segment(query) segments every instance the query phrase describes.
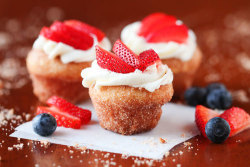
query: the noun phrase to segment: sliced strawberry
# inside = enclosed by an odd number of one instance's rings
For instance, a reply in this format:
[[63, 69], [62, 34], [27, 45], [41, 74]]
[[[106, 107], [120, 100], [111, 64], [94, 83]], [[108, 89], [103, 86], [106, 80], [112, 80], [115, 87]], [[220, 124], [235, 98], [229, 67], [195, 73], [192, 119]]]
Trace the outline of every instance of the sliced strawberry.
[[71, 27], [83, 32], [88, 34], [92, 34], [96, 35], [97, 38], [99, 42], [102, 41], [102, 40], [105, 36], [105, 34], [100, 30], [92, 26], [87, 24], [80, 21], [74, 20], [67, 20], [63, 22], [67, 25], [70, 26], [71, 26]]
[[145, 38], [147, 42], [157, 43], [158, 42], [168, 42], [173, 41], [178, 43], [182, 43], [186, 42], [186, 41], [188, 37], [188, 28], [184, 25], [170, 25], [172, 26], [165, 27], [155, 32], [152, 32], [148, 34]]
[[61, 42], [71, 46], [75, 48], [76, 49], [86, 50], [90, 48], [93, 44], [93, 39], [89, 34], [85, 33], [64, 24], [64, 23], [57, 21], [55, 21], [50, 27], [50, 28], [45, 27], [41, 30], [40, 35], [42, 35], [46, 38], [47, 38], [56, 42]]
[[48, 113], [55, 117], [55, 118], [57, 122], [57, 126], [62, 126], [67, 128], [80, 129], [81, 125], [81, 120], [78, 118], [67, 113], [61, 112], [56, 108], [54, 107], [41, 107], [41, 106], [37, 108], [37, 114], [46, 113]]
[[138, 35], [143, 36], [147, 36], [150, 32], [154, 32], [164, 27], [168, 26], [173, 25], [175, 24], [177, 20], [174, 16], [170, 16], [163, 13], [154, 13], [146, 17], [142, 20], [140, 30], [139, 29]]
[[232, 107], [224, 112], [224, 113], [219, 116], [224, 119], [229, 123], [231, 131], [229, 135], [230, 136], [236, 135], [237, 134], [246, 129], [250, 127], [250, 115], [244, 110], [240, 108], [236, 107]]
[[69, 102], [61, 98], [56, 96], [53, 96], [47, 100], [47, 105], [55, 107], [62, 112], [65, 112], [69, 114], [79, 118], [81, 120], [81, 124], [87, 124], [91, 119], [91, 112], [88, 110], [80, 108]]
[[139, 63], [138, 55], [137, 55], [126, 46], [121, 40], [117, 40], [114, 45], [113, 48], [113, 52], [118, 56], [124, 61], [128, 64], [134, 67], [136, 67], [140, 64]]
[[139, 65], [138, 69], [142, 71], [143, 71], [149, 66], [153, 64], [157, 61], [160, 61], [160, 59], [158, 55], [153, 49], [148, 49], [150, 50], [147, 50], [139, 54], [140, 65]]
[[205, 107], [201, 105], [197, 105], [199, 106], [196, 106], [195, 117], [195, 121], [198, 128], [201, 133], [204, 137], [206, 137], [205, 128], [206, 125], [208, 121], [212, 118], [219, 116], [219, 114], [215, 111]]
[[132, 66], [123, 61], [121, 58], [112, 53], [105, 50], [98, 46], [96, 46], [96, 59], [99, 66], [105, 69], [107, 69], [114, 72], [121, 73], [129, 73], [135, 71], [135, 68]]

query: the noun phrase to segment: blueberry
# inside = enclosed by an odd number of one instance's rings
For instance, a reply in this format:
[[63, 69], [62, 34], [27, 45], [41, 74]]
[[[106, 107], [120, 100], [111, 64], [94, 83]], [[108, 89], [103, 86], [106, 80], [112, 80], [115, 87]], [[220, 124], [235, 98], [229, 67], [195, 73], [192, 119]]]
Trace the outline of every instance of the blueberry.
[[192, 87], [187, 90], [186, 91], [184, 95], [185, 100], [188, 105], [195, 106], [200, 104], [204, 104], [205, 100], [206, 100], [206, 96], [207, 92], [205, 88], [196, 87]]
[[208, 93], [206, 100], [206, 106], [212, 109], [228, 109], [232, 104], [232, 97], [230, 93], [226, 90], [222, 89], [216, 89], [212, 90], [212, 91]]
[[33, 128], [36, 133], [42, 136], [48, 136], [50, 135], [56, 130], [57, 126], [56, 119], [51, 115], [46, 113], [42, 113], [42, 114], [37, 115], [32, 121]]
[[213, 83], [209, 84], [206, 88], [208, 93], [216, 89], [219, 89], [227, 91], [226, 87], [222, 84], [220, 83]]
[[205, 132], [209, 140], [210, 140], [214, 143], [221, 143], [225, 141], [228, 137], [230, 133], [230, 127], [228, 123], [225, 119], [219, 117], [215, 117], [208, 121], [205, 127]]

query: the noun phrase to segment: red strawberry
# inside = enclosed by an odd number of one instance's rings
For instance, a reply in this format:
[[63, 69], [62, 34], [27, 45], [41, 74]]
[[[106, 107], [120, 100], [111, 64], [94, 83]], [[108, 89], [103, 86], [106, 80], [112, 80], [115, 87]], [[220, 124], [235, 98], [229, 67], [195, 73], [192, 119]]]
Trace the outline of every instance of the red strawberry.
[[205, 128], [206, 125], [208, 121], [212, 118], [219, 116], [219, 114], [215, 111], [205, 107], [201, 105], [197, 105], [199, 106], [196, 106], [195, 117], [195, 121], [198, 128], [201, 133], [204, 137], [206, 137]]
[[46, 28], [46, 27], [41, 30], [40, 34], [47, 38], [56, 42], [61, 42], [71, 46], [75, 48], [76, 49], [86, 50], [90, 48], [93, 44], [93, 39], [90, 35], [86, 33], [73, 28], [64, 24], [64, 23], [57, 21], [50, 26], [50, 28]]
[[149, 66], [153, 64], [157, 61], [160, 61], [160, 59], [158, 55], [153, 49], [148, 49], [150, 50], [147, 50], [139, 54], [140, 64], [138, 68], [139, 70], [143, 71]]
[[52, 107], [54, 107], [61, 111], [62, 112], [64, 112], [74, 116], [80, 119], [81, 120], [81, 124], [87, 124], [91, 119], [91, 112], [88, 110], [80, 108], [59, 97], [55, 96], [53, 96], [47, 100], [47, 104]]
[[170, 25], [172, 26], [165, 27], [155, 32], [152, 32], [148, 34], [145, 38], [147, 41], [148, 42], [156, 43], [159, 42], [168, 42], [173, 41], [179, 43], [181, 43], [186, 42], [186, 41], [188, 37], [188, 28], [184, 25]]
[[250, 115], [244, 110], [240, 108], [236, 107], [232, 107], [224, 112], [224, 113], [219, 116], [224, 119], [229, 123], [231, 131], [229, 135], [230, 136], [236, 135], [237, 134], [246, 129], [250, 127]]
[[37, 114], [46, 113], [48, 113], [55, 117], [58, 126], [62, 126], [68, 128], [80, 129], [81, 125], [81, 120], [78, 118], [69, 114], [64, 112], [60, 112], [57, 108], [53, 107], [41, 107], [41, 106], [37, 108]]
[[174, 25], [175, 24], [177, 20], [174, 16], [170, 16], [163, 13], [154, 13], [144, 18], [141, 23], [141, 27], [138, 33], [138, 35], [143, 36], [147, 36], [150, 32], [154, 32], [162, 28], [170, 25]]
[[105, 69], [107, 69], [114, 72], [121, 73], [129, 73], [135, 71], [135, 68], [132, 66], [128, 64], [119, 57], [112, 53], [105, 50], [98, 46], [96, 46], [96, 59], [99, 66]]
[[65, 23], [65, 24], [69, 26], [71, 26], [71, 27], [83, 32], [88, 34], [92, 34], [96, 35], [97, 38], [99, 42], [102, 41], [102, 40], [105, 36], [105, 34], [100, 30], [94, 27], [80, 21], [74, 20], [68, 20], [63, 22]]
[[134, 67], [136, 67], [140, 64], [139, 63], [138, 55], [137, 55], [126, 46], [121, 40], [117, 40], [114, 45], [113, 48], [113, 52], [118, 56], [124, 61], [128, 64]]

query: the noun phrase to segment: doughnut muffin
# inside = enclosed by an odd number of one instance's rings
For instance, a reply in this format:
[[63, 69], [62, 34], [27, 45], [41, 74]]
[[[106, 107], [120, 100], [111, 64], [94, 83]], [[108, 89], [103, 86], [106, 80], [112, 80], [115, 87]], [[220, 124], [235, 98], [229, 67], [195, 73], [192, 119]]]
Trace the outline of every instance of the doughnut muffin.
[[159, 56], [163, 64], [167, 64], [172, 70], [174, 74], [174, 80], [173, 84], [175, 92], [174, 97], [181, 97], [186, 89], [190, 87], [193, 81], [194, 75], [198, 68], [201, 62], [202, 54], [196, 42], [196, 37], [193, 31], [189, 29], [182, 21], [178, 20], [173, 16], [167, 15], [163, 13], [154, 13], [144, 18], [142, 21], [134, 22], [124, 27], [121, 33], [121, 40], [137, 54], [145, 50], [149, 49], [153, 49]]
[[144, 51], [138, 55], [133, 52], [119, 40], [114, 45], [113, 50], [115, 54], [112, 53], [105, 50], [99, 46], [96, 46], [96, 59], [92, 64], [90, 68], [87, 68], [82, 71], [83, 82], [83, 86], [89, 88], [89, 93], [97, 114], [101, 126], [106, 129], [124, 135], [130, 135], [151, 130], [157, 125], [162, 113], [161, 106], [170, 101], [173, 95], [173, 89], [172, 85], [173, 75], [171, 70], [167, 65], [163, 65], [157, 54], [152, 49]]
[[111, 50], [111, 45], [108, 39], [102, 31], [85, 23], [74, 20], [69, 20], [62, 22], [56, 21], [49, 27], [43, 27], [40, 33], [27, 57], [26, 62], [29, 74], [33, 84], [33, 91], [40, 101], [45, 102], [51, 96], [55, 95], [65, 99], [73, 103], [79, 102], [89, 98], [88, 89], [82, 87], [81, 83], [82, 79], [80, 74], [83, 69], [91, 66], [92, 61], [95, 60], [95, 45], [99, 45], [108, 50]]

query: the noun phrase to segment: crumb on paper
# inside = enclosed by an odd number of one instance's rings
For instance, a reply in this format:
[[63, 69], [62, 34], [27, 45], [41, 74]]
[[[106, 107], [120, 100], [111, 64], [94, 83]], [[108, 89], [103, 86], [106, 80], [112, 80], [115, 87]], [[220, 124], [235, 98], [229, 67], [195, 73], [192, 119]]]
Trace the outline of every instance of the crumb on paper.
[[166, 143], [166, 140], [162, 138], [159, 138], [161, 144], [162, 142], [162, 144]]
[[187, 137], [186, 136], [185, 133], [182, 133], [181, 136], [183, 138]]

